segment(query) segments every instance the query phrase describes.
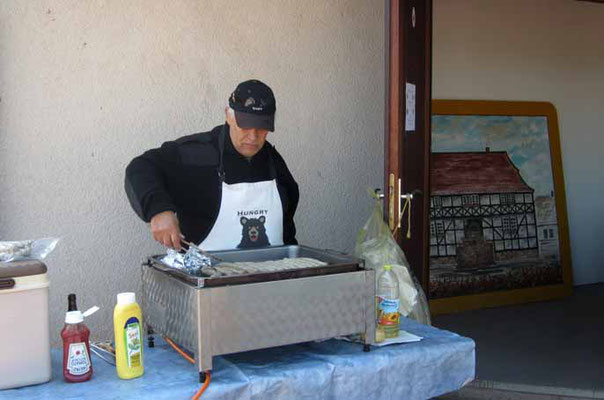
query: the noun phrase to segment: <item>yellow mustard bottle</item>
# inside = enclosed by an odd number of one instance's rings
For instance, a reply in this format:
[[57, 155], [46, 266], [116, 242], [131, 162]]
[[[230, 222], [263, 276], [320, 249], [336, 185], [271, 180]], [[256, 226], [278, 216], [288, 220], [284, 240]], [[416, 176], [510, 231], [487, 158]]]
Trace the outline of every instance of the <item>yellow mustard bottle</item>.
[[143, 329], [141, 309], [137, 303], [135, 293], [129, 292], [117, 294], [117, 304], [114, 309], [114, 334], [117, 376], [122, 379], [131, 379], [139, 377], [143, 374], [144, 370], [143, 363], [143, 340], [142, 329]]

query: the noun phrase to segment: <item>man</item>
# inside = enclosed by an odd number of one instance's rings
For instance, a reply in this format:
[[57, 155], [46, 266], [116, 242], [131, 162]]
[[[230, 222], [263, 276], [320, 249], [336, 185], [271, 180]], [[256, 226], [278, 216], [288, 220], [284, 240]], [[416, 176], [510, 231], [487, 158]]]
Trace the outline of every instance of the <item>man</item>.
[[279, 153], [266, 139], [268, 132], [274, 131], [275, 100], [272, 90], [265, 84], [257, 80], [249, 80], [239, 84], [229, 98], [228, 105], [225, 109], [226, 123], [207, 132], [194, 134], [164, 143], [160, 148], [150, 150], [132, 160], [126, 170], [125, 189], [133, 209], [145, 222], [149, 222], [153, 238], [162, 244], [180, 251], [182, 238], [200, 245], [203, 250], [219, 250], [287, 244], [297, 244], [293, 219], [299, 198], [298, 186]]

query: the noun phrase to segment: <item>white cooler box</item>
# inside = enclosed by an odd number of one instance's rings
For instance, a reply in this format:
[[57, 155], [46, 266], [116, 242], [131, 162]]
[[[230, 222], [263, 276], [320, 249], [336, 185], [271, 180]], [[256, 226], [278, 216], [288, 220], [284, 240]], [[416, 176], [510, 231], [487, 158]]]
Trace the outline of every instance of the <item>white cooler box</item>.
[[0, 263], [0, 389], [12, 388], [46, 382], [51, 379], [51, 368], [49, 330], [48, 297], [49, 284], [46, 266], [38, 260], [28, 260], [6, 263]]

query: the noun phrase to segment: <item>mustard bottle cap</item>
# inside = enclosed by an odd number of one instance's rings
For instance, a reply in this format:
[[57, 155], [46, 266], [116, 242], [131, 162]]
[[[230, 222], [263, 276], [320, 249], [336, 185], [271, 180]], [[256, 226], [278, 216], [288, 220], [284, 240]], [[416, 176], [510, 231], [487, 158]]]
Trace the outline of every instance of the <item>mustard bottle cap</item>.
[[120, 305], [124, 305], [131, 304], [136, 302], [136, 297], [134, 292], [126, 292], [122, 293], [117, 294], [117, 304]]

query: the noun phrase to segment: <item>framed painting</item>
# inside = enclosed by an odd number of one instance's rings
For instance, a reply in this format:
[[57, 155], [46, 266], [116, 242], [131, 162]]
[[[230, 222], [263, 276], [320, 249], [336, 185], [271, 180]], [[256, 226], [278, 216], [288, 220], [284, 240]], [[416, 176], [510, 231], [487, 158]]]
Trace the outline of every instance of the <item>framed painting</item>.
[[554, 106], [546, 102], [528, 102], [433, 100], [432, 105], [432, 149], [430, 167], [430, 231], [429, 294], [431, 311], [435, 314], [557, 298], [572, 294], [572, 274], [566, 205], [557, 116]]

